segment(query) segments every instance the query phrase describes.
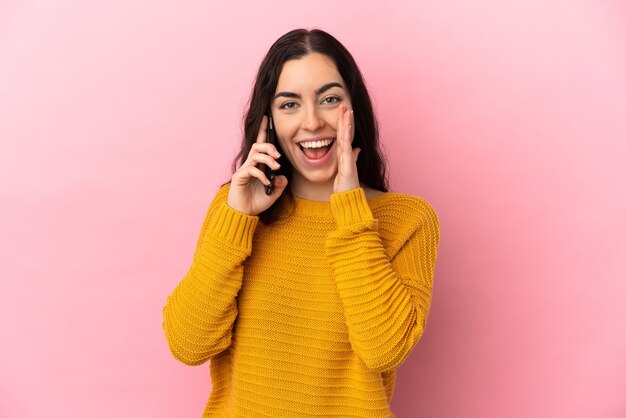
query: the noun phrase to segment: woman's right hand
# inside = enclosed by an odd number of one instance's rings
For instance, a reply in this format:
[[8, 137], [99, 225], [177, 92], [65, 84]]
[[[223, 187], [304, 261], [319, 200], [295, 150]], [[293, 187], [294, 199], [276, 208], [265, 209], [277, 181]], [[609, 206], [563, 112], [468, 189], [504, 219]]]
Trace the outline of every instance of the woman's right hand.
[[253, 145], [246, 160], [237, 171], [233, 174], [227, 201], [228, 206], [245, 214], [256, 216], [270, 207], [281, 195], [288, 183], [287, 178], [283, 175], [276, 176], [274, 180], [274, 188], [270, 195], [265, 194], [265, 185], [269, 185], [269, 181], [262, 170], [256, 167], [257, 164], [262, 163], [275, 170], [280, 167], [276, 161], [280, 156], [275, 146], [267, 142], [267, 129], [268, 117], [264, 114], [256, 141]]

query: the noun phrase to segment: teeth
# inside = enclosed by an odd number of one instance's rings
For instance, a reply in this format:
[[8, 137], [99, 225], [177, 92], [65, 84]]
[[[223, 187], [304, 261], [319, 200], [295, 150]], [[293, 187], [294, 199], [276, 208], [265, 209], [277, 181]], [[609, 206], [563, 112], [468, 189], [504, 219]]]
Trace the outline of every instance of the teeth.
[[300, 143], [299, 145], [304, 148], [318, 148], [329, 145], [331, 142], [332, 144], [332, 139], [327, 139], [325, 140], [316, 141], [304, 142]]

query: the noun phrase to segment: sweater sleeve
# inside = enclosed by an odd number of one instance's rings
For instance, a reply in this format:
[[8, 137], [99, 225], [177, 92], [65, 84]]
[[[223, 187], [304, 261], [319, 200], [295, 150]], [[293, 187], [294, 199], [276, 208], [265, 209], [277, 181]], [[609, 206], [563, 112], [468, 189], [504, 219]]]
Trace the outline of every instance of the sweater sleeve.
[[437, 250], [439, 242], [439, 223], [433, 208], [422, 198], [411, 199], [408, 204], [398, 204], [396, 218], [398, 225], [391, 225], [397, 241], [390, 246], [397, 247], [397, 252], [392, 251], [391, 257], [386, 252], [378, 231], [379, 221], [373, 218], [362, 187], [331, 195], [331, 209], [337, 225], [337, 229], [326, 236], [325, 251], [335, 277], [338, 291], [344, 308], [351, 346], [368, 368], [381, 372], [394, 369], [402, 363], [424, 332], [430, 307]]
[[259, 220], [258, 216], [250, 216], [236, 210], [227, 205], [228, 185], [219, 189], [209, 208], [202, 227], [191, 265], [188, 272], [168, 297], [163, 310], [163, 320], [162, 324], [169, 347], [174, 357], [185, 364], [199, 366], [231, 345], [232, 327], [237, 314], [236, 297], [242, 285], [243, 262], [251, 253], [253, 236]]

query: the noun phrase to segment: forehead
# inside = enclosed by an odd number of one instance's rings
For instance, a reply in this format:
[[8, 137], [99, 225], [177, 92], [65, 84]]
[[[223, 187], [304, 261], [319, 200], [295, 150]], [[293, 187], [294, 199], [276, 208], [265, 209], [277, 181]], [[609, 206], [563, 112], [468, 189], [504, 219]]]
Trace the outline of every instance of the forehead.
[[277, 86], [277, 91], [282, 90], [296, 91], [309, 89], [313, 90], [318, 88], [324, 84], [335, 81], [344, 84], [333, 60], [329, 57], [325, 55], [317, 53], [311, 53], [299, 59], [286, 61], [283, 65]]

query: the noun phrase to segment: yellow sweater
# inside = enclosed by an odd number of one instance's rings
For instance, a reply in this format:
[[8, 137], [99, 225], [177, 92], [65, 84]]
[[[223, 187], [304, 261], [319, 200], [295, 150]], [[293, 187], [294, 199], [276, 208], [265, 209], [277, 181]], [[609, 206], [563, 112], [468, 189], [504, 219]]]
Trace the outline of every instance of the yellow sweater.
[[330, 203], [295, 198], [295, 206], [283, 206], [279, 221], [269, 226], [262, 224], [257, 216], [246, 215], [226, 205], [229, 183], [218, 190], [204, 221], [190, 269], [168, 298], [163, 310], [163, 327], [172, 355], [184, 364], [199, 365], [210, 359], [212, 390], [202, 417], [394, 417], [389, 407], [395, 382], [395, 370], [405, 359], [424, 331], [430, 307], [439, 237], [438, 218], [429, 203], [420, 197], [392, 192], [381, 194], [367, 201], [363, 188], [332, 194]]

